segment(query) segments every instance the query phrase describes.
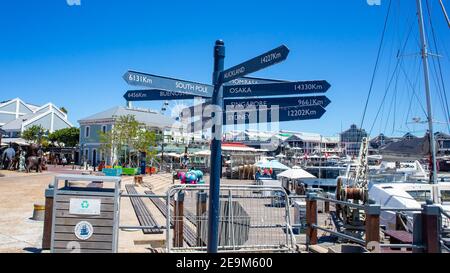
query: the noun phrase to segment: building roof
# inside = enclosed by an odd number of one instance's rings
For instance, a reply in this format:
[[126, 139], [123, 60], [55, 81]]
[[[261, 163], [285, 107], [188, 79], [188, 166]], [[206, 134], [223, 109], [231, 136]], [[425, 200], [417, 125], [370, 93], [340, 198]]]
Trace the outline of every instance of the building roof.
[[[61, 112], [57, 107], [50, 103], [45, 105], [34, 109], [36, 112], [20, 116], [18, 118], [7, 123], [2, 126], [2, 129], [7, 132], [20, 132], [27, 127], [34, 125], [41, 125], [45, 129], [51, 132], [55, 131], [59, 129], [68, 128], [72, 127], [72, 125], [67, 119], [67, 115]], [[44, 120], [49, 115], [49, 119], [46, 126], [40, 121]], [[58, 121], [57, 126], [55, 121]]]
[[78, 122], [82, 124], [93, 122], [114, 122], [118, 117], [122, 116], [131, 115], [135, 116], [137, 121], [146, 125], [150, 127], [165, 128], [171, 127], [175, 124], [175, 120], [170, 117], [160, 114], [154, 111], [148, 109], [144, 109], [130, 108], [119, 106], [111, 108], [80, 120]]

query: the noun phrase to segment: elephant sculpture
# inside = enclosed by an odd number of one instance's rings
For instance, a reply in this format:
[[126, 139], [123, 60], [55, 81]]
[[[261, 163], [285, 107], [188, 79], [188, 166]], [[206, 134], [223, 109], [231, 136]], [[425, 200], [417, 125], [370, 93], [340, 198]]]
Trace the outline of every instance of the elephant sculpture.
[[28, 174], [31, 170], [35, 169], [37, 173], [38, 172], [42, 172], [42, 171], [45, 166], [45, 162], [43, 158], [43, 154], [42, 149], [38, 146], [34, 144], [29, 147], [29, 151], [27, 154], [31, 155], [26, 159], [26, 171]]
[[5, 150], [2, 154], [1, 162], [3, 167], [3, 169], [9, 170], [11, 167], [13, 163], [16, 153], [14, 149], [11, 146]]
[[31, 170], [35, 169], [37, 173], [42, 172], [42, 157], [34, 156], [30, 156], [27, 158], [26, 167], [26, 171], [28, 174]]

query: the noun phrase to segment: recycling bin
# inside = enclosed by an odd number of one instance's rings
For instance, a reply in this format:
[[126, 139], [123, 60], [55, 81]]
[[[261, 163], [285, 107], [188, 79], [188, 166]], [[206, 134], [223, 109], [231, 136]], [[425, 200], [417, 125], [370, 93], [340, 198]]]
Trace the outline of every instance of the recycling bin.
[[53, 189], [53, 204], [51, 239], [51, 253], [117, 253], [118, 245], [120, 195], [121, 177], [97, 176], [71, 175], [59, 175], [54, 178]]

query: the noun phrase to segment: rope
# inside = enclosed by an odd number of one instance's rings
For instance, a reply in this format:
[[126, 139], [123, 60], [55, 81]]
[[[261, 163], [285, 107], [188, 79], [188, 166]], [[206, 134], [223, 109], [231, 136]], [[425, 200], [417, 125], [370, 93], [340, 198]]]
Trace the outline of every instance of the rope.
[[389, 1], [388, 11], [385, 20], [381, 39], [378, 51], [375, 65], [368, 94], [365, 105], [362, 119], [360, 128], [362, 129], [364, 124], [365, 117], [367, 112], [368, 105], [373, 88], [376, 74], [378, 69], [379, 62], [381, 57], [382, 50], [385, 37], [388, 23], [391, 10], [392, 0]]

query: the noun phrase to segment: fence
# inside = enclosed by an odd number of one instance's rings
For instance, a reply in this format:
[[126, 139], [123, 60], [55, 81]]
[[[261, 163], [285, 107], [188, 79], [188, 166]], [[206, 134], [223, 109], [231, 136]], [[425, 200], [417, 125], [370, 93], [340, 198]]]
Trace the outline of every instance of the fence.
[[[295, 239], [290, 222], [290, 216], [291, 210], [290, 201], [283, 187], [259, 186], [244, 186], [222, 185], [220, 193], [219, 243], [219, 252], [252, 252], [257, 251], [286, 252], [293, 251], [295, 244]], [[149, 198], [166, 220], [165, 225], [155, 225], [120, 226], [119, 229], [136, 230], [154, 230], [161, 229], [165, 231], [166, 239], [166, 251], [171, 252], [206, 252], [208, 232], [208, 202], [209, 185], [175, 185], [168, 189], [166, 195], [158, 195], [146, 190], [145, 194], [127, 193], [122, 193], [120, 198]], [[144, 218], [140, 209], [136, 207], [138, 216]]]
[[[307, 207], [307, 233], [307, 245], [315, 245], [318, 241], [317, 231], [320, 230], [346, 240], [359, 244], [364, 245], [373, 252], [379, 252], [381, 248], [410, 248], [416, 253], [424, 252], [431, 253], [440, 253], [444, 249], [449, 250], [443, 241], [446, 227], [442, 220], [444, 216], [448, 222], [450, 217], [441, 207], [434, 205], [423, 205], [422, 208], [415, 209], [382, 207], [378, 205], [362, 205], [318, 196], [317, 194], [313, 193], [306, 196]], [[365, 211], [365, 239], [358, 238], [353, 236], [321, 227], [317, 223], [317, 200], [338, 205], [346, 206]], [[380, 244], [380, 215], [381, 211], [404, 212], [413, 212], [413, 242], [410, 244]]]
[[[306, 200], [306, 215], [302, 215], [306, 220], [306, 244], [310, 246], [318, 243], [318, 230], [350, 242], [365, 246], [373, 252], [378, 252], [384, 248], [408, 248], [415, 252], [422, 252], [435, 253], [443, 250], [450, 251], [446, 245], [448, 238], [444, 236], [450, 234], [448, 223], [450, 219], [450, 215], [438, 206], [426, 205], [417, 209], [408, 209], [381, 207], [377, 205], [362, 205], [320, 196], [316, 193], [311, 193], [305, 196], [288, 196], [282, 187], [266, 186], [254, 186], [222, 185], [220, 191], [219, 252], [293, 252], [296, 244], [294, 229], [303, 228], [302, 224], [294, 224], [291, 216], [294, 209], [291, 205], [300, 199]], [[166, 221], [165, 225], [158, 225], [120, 226], [121, 229], [150, 230], [159, 229], [165, 231], [166, 241], [166, 251], [171, 252], [206, 252], [208, 239], [208, 203], [209, 185], [174, 185], [163, 195], [158, 195], [148, 190], [143, 194], [121, 194], [121, 198], [149, 198], [164, 217]], [[352, 207], [363, 211], [365, 215], [364, 237], [358, 237], [335, 230], [323, 227], [318, 224], [318, 201], [324, 202], [323, 212], [330, 213], [330, 204]], [[380, 243], [380, 215], [382, 211], [403, 212], [413, 213], [413, 242], [409, 244], [394, 244]]]
[[[290, 223], [290, 203], [285, 190], [281, 187], [250, 186], [222, 185], [220, 192], [219, 244], [219, 252], [260, 251], [292, 251], [295, 245], [295, 240]], [[205, 185], [174, 185], [167, 191], [167, 199], [174, 208], [168, 210], [166, 226], [174, 225], [174, 229], [167, 232], [167, 251], [172, 252], [197, 251], [205, 252], [208, 241], [208, 197], [209, 187]]]

